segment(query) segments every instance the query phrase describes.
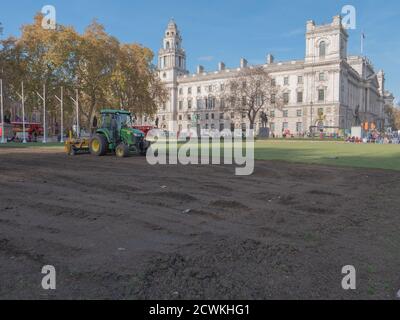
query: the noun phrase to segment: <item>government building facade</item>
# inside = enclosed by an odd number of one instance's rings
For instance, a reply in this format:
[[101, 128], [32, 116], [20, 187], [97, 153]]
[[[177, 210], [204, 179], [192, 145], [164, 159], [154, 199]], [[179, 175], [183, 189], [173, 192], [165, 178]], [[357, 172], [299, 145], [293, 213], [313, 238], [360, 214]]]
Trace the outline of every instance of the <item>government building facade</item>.
[[[305, 34], [306, 50], [304, 60], [297, 60], [281, 62], [275, 61], [273, 56], [268, 54], [265, 62], [262, 66], [281, 90], [285, 106], [278, 108], [269, 108], [264, 110], [269, 118], [268, 128], [277, 138], [288, 133], [295, 136], [303, 136], [311, 131], [318, 132], [322, 131], [329, 134], [342, 134], [349, 131], [353, 125], [367, 122], [378, 129], [383, 130], [385, 126], [385, 103], [391, 100], [392, 95], [385, 90], [385, 76], [383, 70], [375, 71], [370, 61], [362, 56], [349, 56], [347, 52], [348, 40], [348, 33], [342, 25], [341, 16], [335, 16], [330, 24], [316, 25], [314, 21], [307, 21]], [[175, 21], [170, 21], [164, 35], [163, 45], [158, 54], [158, 71], [160, 79], [165, 83], [169, 93], [169, 100], [160, 106], [157, 115], [159, 127], [174, 132], [189, 129], [237, 129], [249, 127], [249, 122], [245, 114], [230, 109], [222, 93], [229, 82], [242, 68], [252, 68], [243, 57], [238, 68], [227, 68], [223, 62], [219, 62], [217, 71], [207, 71], [199, 65], [195, 74], [189, 74], [186, 65], [186, 53], [182, 46], [182, 38]], [[256, 132], [261, 125], [260, 118], [256, 125]]]

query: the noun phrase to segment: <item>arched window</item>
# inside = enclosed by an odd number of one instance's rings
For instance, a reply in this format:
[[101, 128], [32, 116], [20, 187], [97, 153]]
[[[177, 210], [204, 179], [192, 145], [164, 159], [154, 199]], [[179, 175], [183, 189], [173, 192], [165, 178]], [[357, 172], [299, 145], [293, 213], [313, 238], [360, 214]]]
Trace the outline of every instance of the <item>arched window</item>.
[[319, 56], [321, 57], [325, 57], [326, 55], [326, 43], [325, 41], [321, 41], [319, 45]]
[[168, 40], [166, 43], [166, 49], [170, 49], [170, 44]]

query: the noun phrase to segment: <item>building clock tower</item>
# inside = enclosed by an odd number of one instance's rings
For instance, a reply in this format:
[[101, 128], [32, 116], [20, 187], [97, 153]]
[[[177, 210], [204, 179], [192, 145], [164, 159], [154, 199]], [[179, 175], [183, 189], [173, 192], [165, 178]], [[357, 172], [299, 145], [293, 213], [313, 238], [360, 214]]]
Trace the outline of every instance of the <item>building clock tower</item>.
[[186, 67], [186, 54], [182, 46], [182, 39], [178, 28], [174, 20], [172, 18], [168, 24], [168, 25], [163, 38], [162, 47], [159, 51], [158, 56], [158, 69], [160, 78], [165, 84], [169, 92], [169, 99], [165, 106], [163, 106], [164, 111], [170, 118], [163, 120], [164, 124], [168, 123], [169, 130], [174, 130], [171, 123], [177, 120], [177, 95], [178, 85], [177, 81], [178, 77], [188, 74]]

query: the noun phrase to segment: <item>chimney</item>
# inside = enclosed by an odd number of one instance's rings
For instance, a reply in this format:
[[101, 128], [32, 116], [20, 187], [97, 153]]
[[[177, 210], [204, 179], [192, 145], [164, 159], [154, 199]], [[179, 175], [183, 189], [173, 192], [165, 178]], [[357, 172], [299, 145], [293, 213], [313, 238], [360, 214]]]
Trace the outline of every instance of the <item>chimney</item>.
[[200, 74], [204, 73], [204, 66], [200, 65], [197, 67], [197, 74]]
[[218, 66], [218, 70], [221, 71], [225, 70], [225, 66], [226, 67], [224, 62], [219, 62]]
[[240, 64], [240, 68], [246, 68], [248, 63], [248, 61], [246, 59], [242, 58], [241, 57]]
[[274, 63], [274, 56], [272, 54], [268, 54], [267, 57], [267, 64], [271, 64]]

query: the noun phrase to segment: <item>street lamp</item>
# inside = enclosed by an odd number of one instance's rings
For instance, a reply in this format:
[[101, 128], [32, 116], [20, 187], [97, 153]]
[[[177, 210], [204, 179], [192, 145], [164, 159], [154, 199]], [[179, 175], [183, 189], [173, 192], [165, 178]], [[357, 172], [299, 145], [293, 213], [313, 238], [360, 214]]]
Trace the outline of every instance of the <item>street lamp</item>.
[[0, 96], [1, 114], [1, 134], [2, 132], [1, 139], [1, 144], [5, 144], [6, 142], [5, 138], [4, 123], [4, 113], [3, 96], [3, 81], [4, 80], [0, 79]]
[[21, 100], [23, 116], [22, 122], [23, 126], [23, 143], [25, 144], [27, 143], [26, 136], [25, 119], [25, 102], [26, 98], [24, 94], [24, 84], [22, 80], [21, 85], [21, 94], [17, 93]]
[[313, 128], [313, 101], [311, 101], [310, 104], [311, 109], [310, 110], [310, 119], [311, 117], [310, 121], [311, 119], [310, 124], [310, 133], [312, 136], [313, 137], [314, 137]]

